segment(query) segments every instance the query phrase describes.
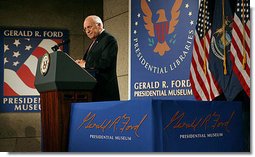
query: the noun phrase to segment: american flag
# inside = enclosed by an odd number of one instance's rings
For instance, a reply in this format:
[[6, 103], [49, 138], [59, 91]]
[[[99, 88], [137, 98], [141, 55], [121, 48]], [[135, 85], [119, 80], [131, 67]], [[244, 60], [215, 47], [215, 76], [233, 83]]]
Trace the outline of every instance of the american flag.
[[190, 81], [194, 96], [197, 100], [210, 101], [212, 100], [219, 95], [222, 91], [216, 80], [213, 77], [210, 70], [209, 71], [208, 59], [210, 46], [211, 34], [211, 29], [213, 18], [214, 5], [214, 1], [212, 0], [202, 0], [200, 3], [198, 18], [195, 33], [193, 52], [191, 65], [190, 72]]
[[18, 96], [39, 95], [38, 91], [35, 89], [34, 82], [35, 78], [38, 59], [47, 52], [52, 52], [51, 47], [55, 45], [61, 41], [60, 39], [55, 40], [49, 39], [25, 38], [6, 37], [4, 40], [4, 96]]
[[232, 33], [231, 52], [230, 56], [233, 66], [233, 70], [237, 76], [243, 88], [249, 97], [250, 95], [250, 24], [251, 26], [250, 19], [250, 0], [238, 0], [236, 5], [237, 7], [234, 16], [233, 28]]

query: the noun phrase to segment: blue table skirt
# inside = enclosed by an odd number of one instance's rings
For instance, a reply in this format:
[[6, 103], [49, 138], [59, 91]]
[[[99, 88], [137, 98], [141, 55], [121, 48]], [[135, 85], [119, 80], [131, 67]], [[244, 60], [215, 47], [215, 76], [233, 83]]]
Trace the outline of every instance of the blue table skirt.
[[240, 102], [217, 102], [187, 101], [165, 100], [156, 100], [147, 99], [143, 100], [117, 101], [80, 103], [72, 103], [71, 108], [69, 147], [69, 151], [74, 152], [223, 152], [244, 151], [244, 145], [242, 119], [242, 111]]

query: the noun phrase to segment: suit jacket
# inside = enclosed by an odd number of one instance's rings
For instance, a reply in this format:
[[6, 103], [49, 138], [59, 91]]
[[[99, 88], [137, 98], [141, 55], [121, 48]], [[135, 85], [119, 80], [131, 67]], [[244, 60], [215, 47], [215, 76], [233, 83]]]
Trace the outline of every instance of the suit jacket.
[[107, 32], [103, 31], [97, 38], [90, 49], [87, 50], [83, 58], [86, 62], [85, 67], [86, 70], [90, 72], [92, 71], [97, 81], [96, 87], [95, 88], [93, 92], [93, 101], [99, 101], [116, 100], [120, 100], [118, 84], [116, 71], [116, 67], [118, 48], [117, 42], [115, 38]]

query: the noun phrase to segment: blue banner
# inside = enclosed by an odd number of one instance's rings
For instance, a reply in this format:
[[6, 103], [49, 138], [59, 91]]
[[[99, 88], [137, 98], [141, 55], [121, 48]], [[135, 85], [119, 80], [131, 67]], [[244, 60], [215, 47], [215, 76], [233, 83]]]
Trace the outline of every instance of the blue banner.
[[90, 103], [72, 103], [70, 124], [69, 151], [74, 152], [223, 152], [244, 151], [244, 144], [242, 120], [242, 114], [241, 103], [237, 102], [212, 102], [190, 101], [162, 100], [138, 100]]
[[189, 77], [192, 52], [193, 48], [194, 32], [198, 10], [198, 1], [196, 0], [192, 1], [188, 0], [131, 0], [131, 36], [130, 40], [131, 60], [130, 98], [133, 99], [147, 97], [166, 99], [178, 99], [193, 100], [194, 98], [191, 87]]
[[[0, 94], [1, 101], [0, 106], [0, 112], [40, 112], [40, 98], [39, 94], [34, 85], [34, 83], [38, 59], [46, 53], [53, 53], [52, 47], [60, 43], [69, 38], [69, 34], [67, 30], [38, 29], [32, 28], [0, 28], [0, 33], [2, 38], [0, 40], [0, 46], [2, 47], [0, 50], [1, 54], [0, 58], [1, 62], [0, 67], [0, 71], [1, 75], [0, 80], [1, 85]], [[60, 51], [68, 52], [68, 44], [60, 47]]]

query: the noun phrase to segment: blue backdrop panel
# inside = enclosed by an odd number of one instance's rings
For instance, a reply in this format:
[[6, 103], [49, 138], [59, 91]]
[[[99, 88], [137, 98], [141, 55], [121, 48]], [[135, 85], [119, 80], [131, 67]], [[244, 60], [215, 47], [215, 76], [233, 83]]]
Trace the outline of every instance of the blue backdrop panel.
[[131, 23], [130, 40], [130, 98], [135, 99], [148, 97], [162, 99], [194, 100], [194, 98], [189, 78], [190, 74], [190, 67], [193, 48], [193, 43], [196, 23], [198, 12], [198, 0], [138, 0], [131, 0], [131, 4], [130, 25]]

